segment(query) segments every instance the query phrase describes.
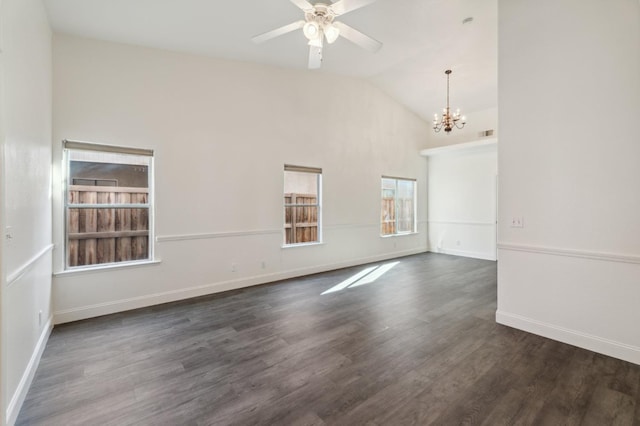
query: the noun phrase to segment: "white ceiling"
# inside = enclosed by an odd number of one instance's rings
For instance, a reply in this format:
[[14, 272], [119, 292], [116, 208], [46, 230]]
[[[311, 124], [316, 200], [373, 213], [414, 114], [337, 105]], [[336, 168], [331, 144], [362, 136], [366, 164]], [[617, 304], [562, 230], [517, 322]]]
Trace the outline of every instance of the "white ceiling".
[[[309, 72], [328, 72], [367, 79], [426, 119], [430, 120], [435, 112], [440, 112], [446, 101], [446, 77], [443, 70], [451, 68], [451, 106], [467, 113], [497, 106], [497, 0], [379, 0], [372, 4], [339, 17], [339, 20], [384, 43], [382, 49], [374, 54], [360, 48], [340, 37], [334, 44], [325, 46], [322, 70]], [[251, 37], [303, 18], [303, 12], [288, 0], [44, 0], [54, 31], [98, 39], [267, 64], [290, 68], [306, 69], [308, 58], [307, 42], [301, 31], [292, 32], [259, 45], [252, 44]], [[472, 23], [462, 24], [462, 19], [473, 16]]]

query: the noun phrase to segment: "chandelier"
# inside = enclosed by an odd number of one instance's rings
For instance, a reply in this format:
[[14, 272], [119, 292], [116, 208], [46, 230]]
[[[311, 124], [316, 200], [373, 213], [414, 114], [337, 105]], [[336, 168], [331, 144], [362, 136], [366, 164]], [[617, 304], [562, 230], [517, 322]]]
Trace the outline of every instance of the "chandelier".
[[433, 128], [436, 133], [441, 131], [443, 128], [446, 133], [450, 133], [454, 126], [459, 129], [462, 129], [466, 123], [466, 118], [460, 115], [460, 110], [458, 109], [453, 115], [450, 110], [449, 99], [449, 77], [452, 72], [451, 70], [446, 70], [445, 73], [447, 76], [447, 95], [446, 108], [444, 108], [442, 116], [439, 119], [438, 114], [434, 114]]

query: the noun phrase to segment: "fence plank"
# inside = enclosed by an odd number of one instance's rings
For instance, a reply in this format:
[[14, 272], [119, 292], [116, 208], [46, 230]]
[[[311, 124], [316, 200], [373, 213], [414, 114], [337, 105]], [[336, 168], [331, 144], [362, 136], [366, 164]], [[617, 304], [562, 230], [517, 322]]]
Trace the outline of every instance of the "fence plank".
[[[116, 238], [116, 261], [119, 262], [132, 260], [131, 245], [131, 237], [123, 237], [121, 238]], [[116, 209], [116, 231], [131, 231], [131, 209]], [[116, 198], [116, 203], [131, 203], [131, 193], [117, 193]]]
[[[97, 261], [97, 244], [96, 240], [84, 240], [79, 243], [79, 264], [86, 265], [95, 264]], [[79, 214], [80, 218], [79, 225], [79, 232], [97, 232], [97, 213], [96, 209], [83, 209]], [[97, 201], [97, 192], [80, 192], [80, 203], [91, 204], [95, 204]], [[80, 259], [82, 256], [82, 262]]]
[[[67, 216], [68, 224], [68, 232], [73, 233], [77, 233], [79, 230], [79, 213], [78, 209], [69, 209]], [[68, 255], [69, 257], [68, 262], [69, 266], [78, 266], [78, 248], [79, 244], [78, 241], [68, 241]], [[69, 196], [68, 203], [79, 203], [79, 191], [69, 191]]]
[[[98, 263], [110, 263], [115, 261], [115, 238], [103, 238], [96, 236], [92, 236], [91, 238], [96, 238], [97, 243]], [[98, 219], [97, 234], [102, 234], [115, 232], [115, 213], [114, 209], [97, 209], [98, 213]], [[97, 197], [97, 202], [100, 204], [112, 204], [115, 200], [115, 194], [112, 192], [98, 192]], [[86, 235], [90, 234], [85, 234], [85, 238], [90, 238]], [[70, 240], [72, 237], [70, 234], [69, 236]]]
[[[298, 221], [297, 219], [299, 207], [292, 207], [291, 224], [291, 239], [290, 243], [295, 243], [300, 242], [298, 236], [298, 232], [296, 226]], [[296, 205], [297, 201], [297, 194], [291, 194], [291, 203]]]
[[[132, 257], [137, 260], [148, 258], [148, 248], [147, 243], [149, 239], [145, 236], [134, 236], [132, 239]], [[131, 226], [132, 230], [141, 231], [148, 229], [148, 209], [132, 209], [132, 221]], [[136, 194], [132, 194], [132, 202], [143, 203], [147, 204], [147, 194], [140, 193]]]

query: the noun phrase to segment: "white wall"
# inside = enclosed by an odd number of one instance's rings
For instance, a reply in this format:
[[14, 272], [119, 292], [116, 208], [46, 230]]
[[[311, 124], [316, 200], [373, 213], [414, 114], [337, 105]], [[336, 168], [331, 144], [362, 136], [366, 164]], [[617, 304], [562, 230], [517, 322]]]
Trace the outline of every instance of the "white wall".
[[[499, 133], [499, 209], [498, 322], [510, 325], [640, 364], [640, 311], [637, 303], [640, 298], [640, 183], [640, 133], [636, 125], [640, 109], [640, 4], [634, 0], [589, 1], [573, 0], [555, 1], [500, 0], [499, 7]], [[510, 228], [509, 223], [513, 216], [524, 216], [524, 228]]]
[[496, 209], [497, 149], [495, 140], [488, 144], [463, 144], [444, 150], [439, 149], [423, 151], [423, 155], [428, 155], [428, 229], [429, 251], [492, 260], [496, 260]]
[[51, 155], [51, 59], [51, 34], [43, 4], [38, 0], [4, 0], [1, 5], [2, 27], [2, 52], [0, 56], [2, 70], [0, 119], [2, 130], [0, 134], [3, 152], [2, 207], [3, 226], [10, 226], [11, 240], [2, 239], [1, 321], [2, 325], [1, 353], [2, 363], [2, 424], [12, 424], [24, 399], [51, 327], [51, 201], [50, 197]]
[[[418, 150], [429, 132], [429, 125], [367, 82], [315, 72], [295, 71], [58, 35], [54, 36], [54, 236], [57, 246], [54, 255], [54, 270], [59, 273], [63, 267], [61, 203], [60, 198], [60, 141], [64, 138], [156, 149], [156, 248], [161, 264], [105, 271], [57, 275], [54, 279], [54, 301], [57, 323], [145, 305], [239, 287], [399, 255], [426, 251], [426, 198], [418, 201], [419, 234], [400, 238], [379, 237], [380, 181], [381, 174], [417, 178], [421, 188], [426, 184], [426, 165]], [[283, 164], [319, 167], [323, 168], [323, 245], [282, 249], [283, 201]]]

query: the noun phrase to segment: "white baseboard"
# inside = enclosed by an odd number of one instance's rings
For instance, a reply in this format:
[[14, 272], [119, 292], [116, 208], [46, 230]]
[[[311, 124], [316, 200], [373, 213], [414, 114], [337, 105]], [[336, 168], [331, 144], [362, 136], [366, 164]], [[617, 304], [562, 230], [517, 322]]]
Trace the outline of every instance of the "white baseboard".
[[346, 261], [303, 268], [224, 281], [186, 288], [165, 292], [118, 300], [64, 310], [54, 312], [54, 324], [60, 324], [100, 316], [165, 303], [253, 286], [281, 280], [374, 262], [426, 252], [426, 247], [419, 248]]
[[496, 257], [495, 254], [469, 251], [451, 249], [437, 248], [430, 248], [429, 252], [446, 254], [458, 256], [487, 260], [496, 261]]
[[50, 317], [44, 327], [28, 363], [15, 392], [11, 397], [6, 412], [6, 418], [8, 426], [14, 425], [31, 384], [50, 335], [53, 328], [53, 317]]
[[591, 335], [577, 331], [527, 318], [522, 316], [497, 310], [496, 313], [496, 321], [501, 324], [505, 325], [568, 344], [610, 356], [640, 365], [640, 347], [633, 346]]

